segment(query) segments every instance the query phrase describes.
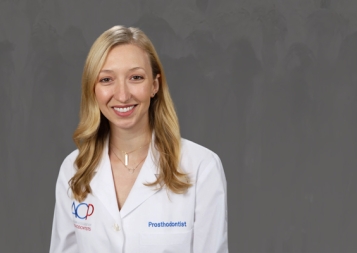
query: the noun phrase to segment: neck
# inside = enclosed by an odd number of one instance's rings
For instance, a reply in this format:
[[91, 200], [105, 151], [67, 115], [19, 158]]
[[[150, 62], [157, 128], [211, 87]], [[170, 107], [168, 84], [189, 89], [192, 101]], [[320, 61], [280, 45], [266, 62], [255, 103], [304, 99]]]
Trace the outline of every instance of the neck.
[[140, 131], [133, 132], [128, 130], [118, 129], [114, 127], [111, 127], [110, 134], [110, 143], [119, 149], [124, 152], [129, 152], [149, 143], [151, 139], [151, 131], [149, 127]]

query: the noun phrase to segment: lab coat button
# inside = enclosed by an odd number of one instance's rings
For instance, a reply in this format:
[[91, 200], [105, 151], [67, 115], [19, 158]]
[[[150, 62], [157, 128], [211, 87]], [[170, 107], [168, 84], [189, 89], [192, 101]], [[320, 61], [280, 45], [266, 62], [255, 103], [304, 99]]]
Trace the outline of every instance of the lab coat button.
[[118, 224], [114, 224], [113, 226], [115, 231], [119, 231], [120, 229]]

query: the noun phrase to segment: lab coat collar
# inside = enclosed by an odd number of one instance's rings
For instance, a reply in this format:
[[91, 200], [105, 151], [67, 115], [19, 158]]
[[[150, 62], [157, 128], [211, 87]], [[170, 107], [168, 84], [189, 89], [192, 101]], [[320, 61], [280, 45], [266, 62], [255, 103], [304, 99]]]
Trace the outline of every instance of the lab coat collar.
[[119, 212], [115, 189], [109, 156], [108, 152], [109, 138], [107, 138], [103, 152], [101, 161], [98, 166], [96, 173], [91, 182], [92, 191], [94, 196], [98, 198], [117, 222], [126, 216], [152, 195], [156, 193], [159, 189], [158, 187], [150, 187], [143, 185], [146, 183], [150, 183], [155, 181], [159, 172], [157, 164], [159, 154], [154, 145], [154, 134], [153, 134], [151, 143], [149, 146], [148, 154], [146, 158], [135, 182], [122, 208]]
[[90, 184], [92, 191], [93, 196], [100, 200], [105, 208], [106, 207], [109, 212], [113, 217], [117, 223], [120, 221], [120, 216], [117, 201], [114, 183], [111, 169], [111, 165], [108, 152], [109, 137], [108, 137], [104, 146], [102, 157], [100, 162], [96, 169], [95, 173], [96, 173], [92, 179]]

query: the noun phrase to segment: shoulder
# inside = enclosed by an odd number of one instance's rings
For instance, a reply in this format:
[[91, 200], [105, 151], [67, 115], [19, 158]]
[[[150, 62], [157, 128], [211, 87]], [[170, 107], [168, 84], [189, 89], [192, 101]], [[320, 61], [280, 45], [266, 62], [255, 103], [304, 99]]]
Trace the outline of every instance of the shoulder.
[[73, 176], [76, 172], [76, 167], [74, 163], [77, 157], [79, 152], [78, 150], [75, 150], [69, 154], [63, 161], [61, 165], [59, 173], [58, 180], [68, 180], [73, 177]]
[[181, 169], [187, 174], [191, 181], [195, 186], [196, 191], [201, 191], [205, 193], [214, 191], [215, 193], [219, 192], [223, 197], [226, 193], [226, 179], [223, 167], [220, 159], [217, 154], [210, 150], [200, 145], [190, 141], [182, 139], [181, 156]]
[[193, 171], [191, 170], [197, 170], [202, 167], [212, 167], [217, 170], [221, 170], [222, 168], [220, 159], [217, 154], [209, 149], [191, 141], [182, 138], [181, 143], [181, 163], [187, 172], [187, 170]]
[[191, 141], [182, 138], [181, 141], [181, 152], [182, 156], [188, 156], [194, 158], [198, 160], [205, 159], [214, 158], [218, 158], [218, 155], [209, 149], [205, 147]]

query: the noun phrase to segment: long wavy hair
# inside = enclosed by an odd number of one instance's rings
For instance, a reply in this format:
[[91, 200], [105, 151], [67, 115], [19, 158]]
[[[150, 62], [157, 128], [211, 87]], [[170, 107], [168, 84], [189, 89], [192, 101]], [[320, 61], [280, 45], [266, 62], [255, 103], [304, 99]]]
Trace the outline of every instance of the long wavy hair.
[[138, 28], [119, 26], [114, 26], [99, 36], [92, 46], [87, 57], [84, 68], [82, 78], [82, 88], [79, 124], [73, 135], [73, 139], [79, 151], [75, 164], [77, 170], [74, 176], [70, 179], [69, 184], [75, 199], [80, 202], [84, 200], [91, 191], [90, 182], [101, 159], [106, 139], [110, 130], [109, 122], [100, 111], [99, 107], [97, 103], [94, 90], [98, 75], [107, 57], [109, 51], [115, 46], [125, 44], [133, 44], [141, 48], [148, 54], [151, 65], [153, 77], [160, 73], [159, 82], [160, 86], [158, 92], [151, 100], [149, 108], [149, 122], [151, 131], [155, 131], [154, 140], [154, 145], [160, 154], [158, 162], [160, 173], [156, 181], [145, 184], [149, 187], [165, 184], [168, 189], [175, 193], [184, 193], [192, 184], [188, 182], [186, 174], [179, 170], [179, 166], [181, 139], [178, 120], [169, 91], [163, 68], [155, 49], [148, 37]]

